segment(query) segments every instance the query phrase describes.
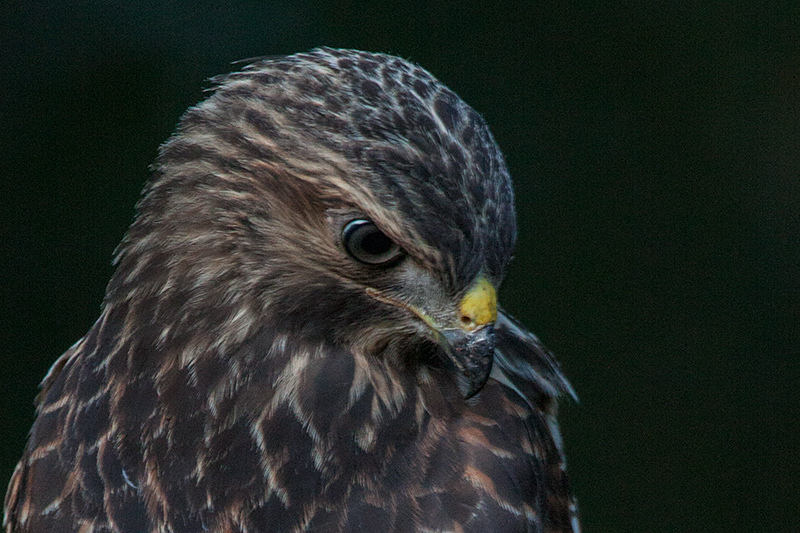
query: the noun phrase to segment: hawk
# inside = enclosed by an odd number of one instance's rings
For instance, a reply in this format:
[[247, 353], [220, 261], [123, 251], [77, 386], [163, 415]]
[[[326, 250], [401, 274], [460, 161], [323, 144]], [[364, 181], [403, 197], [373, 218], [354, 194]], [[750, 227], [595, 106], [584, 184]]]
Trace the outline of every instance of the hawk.
[[482, 117], [422, 68], [390, 55], [324, 48], [303, 54], [259, 60], [236, 73], [215, 79], [213, 95], [184, 114], [174, 135], [162, 147], [132, 223], [117, 251], [100, 317], [86, 335], [58, 359], [44, 379], [29, 442], [11, 480], [5, 502], [4, 531], [21, 533], [374, 532], [562, 532], [579, 530], [556, 420], [557, 397], [574, 393], [550, 353], [523, 326], [497, 307], [496, 293], [512, 256], [516, 232], [512, 183], [502, 155]]

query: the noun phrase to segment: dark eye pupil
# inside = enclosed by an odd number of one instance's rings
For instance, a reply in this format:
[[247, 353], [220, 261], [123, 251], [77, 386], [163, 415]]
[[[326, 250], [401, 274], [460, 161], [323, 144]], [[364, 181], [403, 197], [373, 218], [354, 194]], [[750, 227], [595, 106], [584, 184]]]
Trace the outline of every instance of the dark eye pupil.
[[390, 250], [394, 244], [386, 235], [379, 231], [376, 229], [376, 230], [366, 234], [361, 241], [361, 248], [366, 252], [373, 255], [380, 255], [384, 254]]
[[344, 227], [342, 237], [344, 246], [349, 254], [356, 259], [364, 263], [377, 265], [389, 263], [402, 255], [403, 251], [399, 246], [381, 231], [372, 221], [365, 219], [358, 219], [350, 222]]

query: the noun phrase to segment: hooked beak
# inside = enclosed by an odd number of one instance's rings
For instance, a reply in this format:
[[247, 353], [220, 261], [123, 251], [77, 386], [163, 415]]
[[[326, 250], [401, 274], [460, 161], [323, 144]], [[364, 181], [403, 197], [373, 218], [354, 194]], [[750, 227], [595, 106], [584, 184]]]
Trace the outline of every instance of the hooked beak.
[[467, 399], [473, 396], [483, 388], [490, 374], [493, 362], [495, 343], [495, 338], [493, 324], [489, 323], [471, 332], [465, 332], [461, 330], [443, 330], [441, 333], [447, 344], [442, 346], [450, 363], [454, 366], [457, 372], [457, 383], [462, 396]]
[[368, 288], [367, 293], [375, 299], [407, 310], [415, 314], [428, 325], [445, 355], [444, 362], [455, 370], [458, 387], [464, 399], [469, 399], [480, 391], [487, 381], [491, 371], [494, 356], [495, 338], [493, 325], [497, 318], [497, 303], [496, 292], [492, 284], [484, 277], [479, 277], [459, 303], [457, 327], [442, 327], [423, 311], [413, 306], [390, 297], [374, 289]]
[[457, 382], [462, 395], [466, 400], [479, 392], [486, 383], [492, 368], [495, 344], [495, 338], [493, 325], [497, 318], [497, 301], [495, 289], [486, 278], [480, 277], [459, 303], [459, 328], [443, 329], [439, 331], [445, 342], [441, 343], [448, 359], [457, 372]]

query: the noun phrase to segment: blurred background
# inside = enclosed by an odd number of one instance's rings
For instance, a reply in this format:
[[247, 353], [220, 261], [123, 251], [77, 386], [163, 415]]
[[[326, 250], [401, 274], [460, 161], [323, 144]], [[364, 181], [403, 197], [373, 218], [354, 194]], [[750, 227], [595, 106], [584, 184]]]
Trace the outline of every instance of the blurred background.
[[114, 249], [131, 221], [135, 203], [157, 151], [184, 110], [201, 99], [208, 77], [235, 69], [234, 60], [302, 51], [321, 45], [394, 53], [423, 65], [484, 115], [503, 149], [516, 184], [520, 225], [517, 255], [500, 296], [504, 306], [533, 329], [559, 357], [581, 398], [580, 404], [564, 403], [561, 420], [585, 532], [796, 531], [800, 522], [800, 305], [800, 4], [796, 2], [448, 2], [254, 1], [231, 3], [209, 2], [4, 0], [0, 5], [0, 158], [0, 244], [2, 251], [0, 373], [2, 377], [0, 483], [4, 487], [25, 444], [38, 383], [54, 360], [86, 332], [98, 315]]

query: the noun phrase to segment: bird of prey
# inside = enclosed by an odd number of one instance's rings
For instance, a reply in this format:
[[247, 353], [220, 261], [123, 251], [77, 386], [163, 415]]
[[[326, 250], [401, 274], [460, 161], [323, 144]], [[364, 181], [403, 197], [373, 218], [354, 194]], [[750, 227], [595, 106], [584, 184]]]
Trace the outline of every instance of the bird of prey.
[[523, 326], [497, 307], [496, 294], [512, 255], [517, 231], [512, 186], [504, 159], [485, 123], [477, 113], [421, 67], [389, 55], [323, 48], [302, 54], [258, 60], [239, 72], [215, 79], [213, 95], [184, 114], [175, 133], [162, 147], [132, 224], [118, 249], [100, 317], [87, 334], [57, 360], [43, 381], [35, 422], [5, 498], [4, 531], [24, 533], [509, 532], [574, 532], [579, 529], [556, 421], [556, 398], [574, 393], [553, 358]]

